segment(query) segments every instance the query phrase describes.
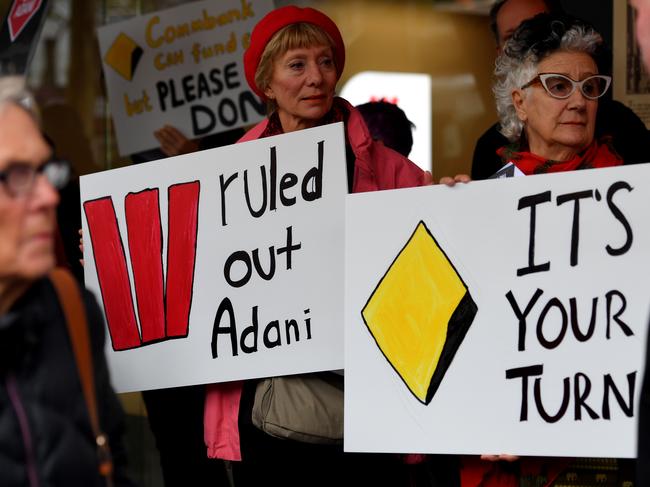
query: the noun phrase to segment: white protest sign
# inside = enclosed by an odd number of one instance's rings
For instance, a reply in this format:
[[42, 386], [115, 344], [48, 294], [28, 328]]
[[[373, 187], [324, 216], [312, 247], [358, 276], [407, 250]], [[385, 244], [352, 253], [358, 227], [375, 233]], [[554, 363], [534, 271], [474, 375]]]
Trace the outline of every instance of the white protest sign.
[[451, 188], [440, 186], [348, 196], [346, 226], [345, 449], [351, 451], [635, 457], [637, 398], [640, 389], [649, 311], [650, 231], [650, 164], [631, 167], [580, 171], [562, 174], [476, 182]]
[[341, 123], [81, 177], [86, 285], [93, 291], [102, 305], [107, 322], [107, 355], [116, 389], [121, 392], [342, 368], [343, 304], [343, 241], [344, 199], [347, 192], [343, 127]]
[[223, 0], [218, 2], [206, 0], [187, 4], [98, 28], [98, 34], [104, 75], [120, 154], [124, 155], [159, 147], [153, 132], [166, 124], [174, 125], [190, 139], [256, 123], [265, 116], [265, 105], [249, 89], [243, 70], [243, 54], [249, 43], [251, 30], [260, 19], [273, 8], [272, 0]]

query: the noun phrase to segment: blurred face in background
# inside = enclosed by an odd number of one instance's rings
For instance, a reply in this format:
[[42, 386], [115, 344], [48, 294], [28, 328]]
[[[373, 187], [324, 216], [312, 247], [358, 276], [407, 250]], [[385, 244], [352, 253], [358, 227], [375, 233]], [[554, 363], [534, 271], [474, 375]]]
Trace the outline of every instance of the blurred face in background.
[[497, 49], [500, 52], [506, 42], [523, 21], [531, 18], [540, 13], [548, 12], [548, 8], [543, 0], [508, 0], [497, 13], [496, 22], [498, 38], [499, 39]]
[[54, 246], [56, 227], [56, 206], [59, 200], [58, 193], [42, 174], [36, 174], [33, 184], [24, 194], [13, 194], [5, 179], [7, 169], [13, 166], [22, 165], [39, 168], [51, 157], [51, 149], [43, 138], [39, 128], [29, 113], [11, 102], [0, 106], [0, 171], [3, 175], [0, 185], [0, 293], [5, 293], [9, 287], [18, 282], [32, 281], [45, 275], [55, 264]]

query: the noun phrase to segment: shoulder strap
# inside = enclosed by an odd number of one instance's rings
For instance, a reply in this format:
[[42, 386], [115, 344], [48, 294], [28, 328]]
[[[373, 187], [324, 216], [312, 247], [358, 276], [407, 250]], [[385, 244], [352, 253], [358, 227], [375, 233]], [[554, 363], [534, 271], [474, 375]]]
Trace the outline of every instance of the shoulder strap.
[[92, 358], [87, 320], [81, 295], [78, 287], [72, 275], [66, 270], [62, 268], [55, 268], [50, 273], [49, 277], [54, 286], [64, 313], [66, 324], [71, 342], [84, 397], [87, 407], [93, 432], [97, 443], [100, 475], [110, 479], [112, 472], [112, 464], [108, 442], [106, 436], [101, 431], [98, 416], [96, 399]]
[[65, 269], [57, 268], [50, 273], [50, 277], [59, 297], [59, 301], [64, 313], [69, 335], [71, 341], [76, 363], [82, 386], [85, 401], [87, 406], [92, 428], [95, 433], [99, 430], [99, 426], [96, 403], [93, 368], [87, 322], [80, 294], [72, 276]]

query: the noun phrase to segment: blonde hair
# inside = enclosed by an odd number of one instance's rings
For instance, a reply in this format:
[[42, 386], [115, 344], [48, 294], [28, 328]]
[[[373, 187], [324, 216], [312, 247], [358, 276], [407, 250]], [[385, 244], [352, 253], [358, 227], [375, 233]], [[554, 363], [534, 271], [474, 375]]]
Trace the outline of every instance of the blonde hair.
[[[335, 55], [335, 45], [330, 35], [321, 28], [313, 24], [303, 22], [288, 25], [281, 29], [273, 35], [267, 44], [261, 56], [255, 75], [255, 83], [259, 90], [263, 92], [267, 89], [272, 79], [275, 60], [291, 49], [303, 48], [315, 46], [329, 46]], [[273, 100], [267, 100], [267, 106], [269, 114], [277, 108], [277, 103]], [[335, 66], [338, 71], [338, 66]]]

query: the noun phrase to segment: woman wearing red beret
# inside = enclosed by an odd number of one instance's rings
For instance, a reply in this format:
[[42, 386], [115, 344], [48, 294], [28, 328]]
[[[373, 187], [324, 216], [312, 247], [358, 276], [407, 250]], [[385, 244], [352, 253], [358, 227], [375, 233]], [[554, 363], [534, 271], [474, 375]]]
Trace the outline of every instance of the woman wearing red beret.
[[241, 142], [341, 121], [345, 123], [347, 139], [347, 161], [350, 191], [359, 192], [417, 186], [430, 183], [430, 176], [404, 157], [378, 143], [374, 142], [361, 116], [346, 100], [335, 96], [335, 89], [345, 63], [345, 47], [339, 30], [331, 19], [316, 9], [287, 6], [270, 12], [253, 29], [250, 46], [244, 54], [245, 76], [252, 90], [268, 104], [270, 116], [244, 135]]
[[[250, 45], [244, 56], [246, 78], [253, 91], [268, 102], [270, 116], [244, 135], [241, 142], [337, 122], [345, 123], [348, 188], [351, 193], [418, 186], [430, 183], [432, 177], [400, 154], [373, 140], [360, 114], [345, 100], [335, 96], [335, 89], [345, 64], [345, 47], [339, 30], [331, 19], [315, 9], [289, 6], [274, 10], [261, 19], [252, 32]], [[250, 420], [256, 381], [212, 385], [208, 389], [204, 419], [206, 443], [209, 457], [243, 462], [234, 466], [236, 486], [277, 485], [400, 485], [398, 459], [392, 455], [343, 454], [341, 444], [317, 444], [275, 438], [255, 428]], [[342, 390], [342, 377], [325, 372], [323, 378], [327, 382], [338, 382]], [[337, 416], [342, 416], [342, 400]]]

